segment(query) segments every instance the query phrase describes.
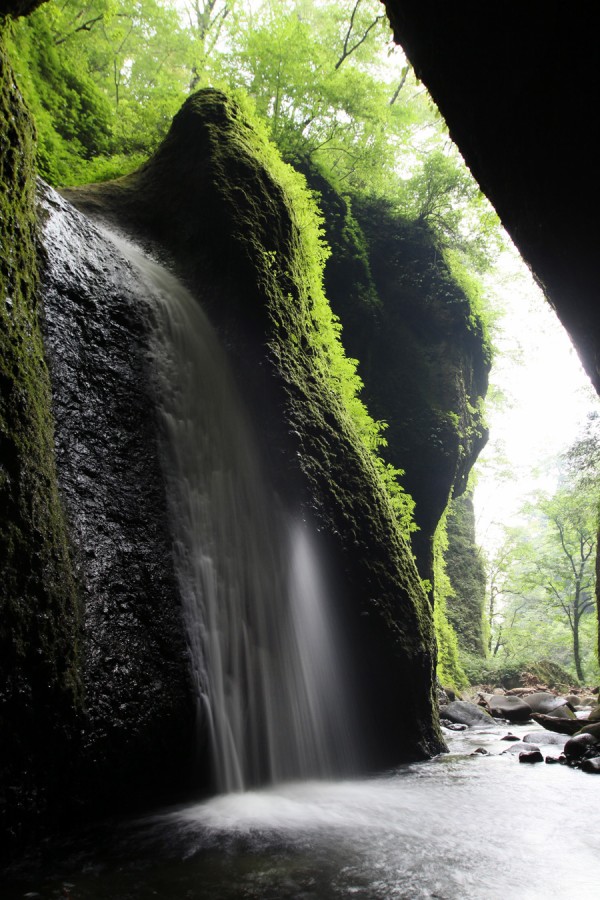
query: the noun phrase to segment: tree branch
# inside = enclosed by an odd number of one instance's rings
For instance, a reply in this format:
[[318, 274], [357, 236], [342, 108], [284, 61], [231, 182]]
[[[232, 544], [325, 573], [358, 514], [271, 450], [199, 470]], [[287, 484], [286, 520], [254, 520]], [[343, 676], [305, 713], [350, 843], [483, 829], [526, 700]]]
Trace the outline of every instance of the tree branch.
[[384, 19], [384, 15], [380, 15], [375, 18], [366, 29], [362, 36], [350, 47], [349, 45], [354, 26], [354, 22], [361, 0], [356, 0], [351, 16], [350, 21], [344, 40], [343, 45], [342, 54], [335, 65], [334, 69], [336, 70], [341, 66], [345, 59], [349, 57], [353, 52], [365, 42], [370, 32], [378, 23]]

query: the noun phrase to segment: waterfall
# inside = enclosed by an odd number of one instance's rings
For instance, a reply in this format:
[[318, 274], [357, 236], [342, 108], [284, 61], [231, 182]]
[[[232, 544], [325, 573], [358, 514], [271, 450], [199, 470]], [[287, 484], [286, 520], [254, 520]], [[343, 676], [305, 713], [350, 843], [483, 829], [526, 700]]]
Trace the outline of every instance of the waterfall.
[[162, 427], [162, 453], [177, 578], [182, 601], [196, 693], [199, 735], [209, 735], [215, 787], [222, 792], [239, 791], [260, 783], [330, 775], [351, 769], [353, 742], [350, 738], [345, 685], [318, 555], [308, 529], [300, 519], [292, 520], [282, 511], [263, 473], [254, 433], [237, 392], [227, 359], [209, 322], [196, 299], [171, 274], [120, 237], [108, 235], [138, 272], [149, 300], [153, 324], [152, 355]]

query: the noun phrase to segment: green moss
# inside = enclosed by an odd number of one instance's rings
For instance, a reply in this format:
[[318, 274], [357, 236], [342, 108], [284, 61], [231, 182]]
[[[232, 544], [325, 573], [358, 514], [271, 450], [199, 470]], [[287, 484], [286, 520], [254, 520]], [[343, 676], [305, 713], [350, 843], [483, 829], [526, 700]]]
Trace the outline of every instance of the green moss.
[[[31, 121], [18, 90], [7, 57], [0, 46], [0, 573], [0, 730], [2, 737], [0, 780], [10, 779], [17, 802], [23, 801], [18, 789], [28, 792], [35, 769], [48, 773], [37, 780], [38, 787], [57, 775], [51, 766], [60, 766], [75, 711], [81, 702], [77, 649], [79, 625], [79, 607], [69, 556], [65, 525], [57, 487], [54, 456], [50, 385], [44, 355], [36, 295], [39, 261], [35, 207], [35, 138]], [[5, 813], [9, 822], [14, 811]], [[39, 794], [36, 803], [44, 807]]]

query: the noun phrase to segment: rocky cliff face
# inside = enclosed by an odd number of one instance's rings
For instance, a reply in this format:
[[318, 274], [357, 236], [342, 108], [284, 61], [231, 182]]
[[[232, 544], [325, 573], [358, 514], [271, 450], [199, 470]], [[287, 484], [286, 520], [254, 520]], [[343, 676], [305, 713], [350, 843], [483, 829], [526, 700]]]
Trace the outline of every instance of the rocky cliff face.
[[[88, 814], [116, 795], [125, 806], [185, 782], [192, 719], [186, 655], [172, 567], [157, 452], [156, 422], [146, 369], [147, 330], [132, 273], [117, 262], [96, 228], [56, 195], [42, 190], [37, 201], [45, 251], [37, 253], [33, 172], [27, 118], [15, 133], [14, 115], [20, 101], [4, 69], [3, 205], [11, 225], [3, 245], [4, 368], [2, 386], [2, 565], [8, 576], [3, 583], [3, 657], [6, 679], [2, 725], [15, 737], [3, 760], [3, 787], [15, 785], [16, 804], [4, 811], [7, 825], [20, 821], [30, 830], [36, 792], [52, 789], [47, 808]], [[370, 767], [381, 767], [434, 753], [441, 747], [432, 694], [435, 653], [431, 613], [410, 553], [351, 420], [324, 378], [304, 237], [289, 196], [260, 138], [234, 104], [215, 91], [190, 97], [157, 155], [133, 177], [70, 195], [79, 208], [131, 230], [168, 261], [205, 305], [221, 333], [261, 436], [273, 483], [287, 506], [303, 506], [316, 521], [333, 560], [341, 624], [353, 648], [359, 713]], [[42, 347], [36, 287], [40, 273], [45, 313], [45, 352]], [[13, 202], [18, 179], [23, 207]], [[53, 383], [52, 402], [46, 355]]]
[[[337, 396], [326, 386], [314, 338], [314, 311], [303, 236], [284, 184], [268, 157], [266, 145], [231, 100], [211, 89], [192, 96], [180, 111], [165, 142], [146, 166], [124, 180], [74, 191], [67, 195], [80, 209], [117, 223], [168, 255], [179, 275], [203, 303], [224, 339], [243, 392], [257, 422], [273, 482], [286, 504], [303, 504], [317, 520], [337, 566], [339, 605], [343, 626], [355, 648], [356, 682], [362, 686], [363, 697], [357, 697], [372, 766], [388, 765], [398, 759], [427, 753], [440, 744], [432, 716], [433, 637], [431, 615], [408, 547], [401, 536], [370, 461]], [[412, 684], [410, 700], [402, 699], [407, 684]]]
[[326, 267], [327, 293], [342, 322], [344, 341], [351, 356], [358, 358], [368, 404], [375, 417], [387, 421], [385, 457], [392, 465], [405, 471], [403, 484], [416, 502], [415, 519], [419, 530], [412, 535], [412, 543], [421, 576], [432, 580], [433, 536], [450, 497], [463, 494], [471, 468], [488, 438], [481, 407], [487, 390], [491, 356], [482, 321], [464, 291], [452, 276], [427, 227], [407, 220], [383, 201], [354, 200], [352, 208], [316, 173], [308, 172], [310, 183], [319, 193], [332, 255]]
[[0, 570], [0, 819], [4, 850], [19, 840], [22, 822], [33, 816], [42, 815], [62, 797], [77, 750], [77, 737], [82, 712], [81, 657], [80, 649], [81, 605], [71, 560], [68, 533], [57, 487], [50, 382], [42, 343], [41, 310], [37, 295], [40, 255], [35, 206], [34, 131], [0, 44]]
[[445, 555], [446, 563], [446, 570], [453, 592], [447, 599], [447, 616], [457, 636], [460, 649], [476, 656], [483, 657], [486, 653], [483, 617], [485, 599], [486, 581], [484, 563], [475, 539], [475, 519], [472, 494], [466, 493], [452, 501], [447, 521], [448, 550]]
[[[38, 204], [46, 260], [41, 272], [40, 293], [44, 307], [44, 343], [51, 379], [58, 482], [69, 528], [71, 553], [83, 607], [80, 647], [85, 716], [82, 721], [83, 743], [73, 781], [81, 803], [113, 811], [123, 799], [145, 798], [150, 783], [160, 796], [169, 786], [188, 783], [193, 735], [193, 704], [179, 595], [175, 578], [162, 472], [159, 457], [158, 423], [148, 358], [149, 314], [143, 285], [107, 238], [51, 189], [40, 189]], [[98, 794], [99, 783], [111, 790]]]

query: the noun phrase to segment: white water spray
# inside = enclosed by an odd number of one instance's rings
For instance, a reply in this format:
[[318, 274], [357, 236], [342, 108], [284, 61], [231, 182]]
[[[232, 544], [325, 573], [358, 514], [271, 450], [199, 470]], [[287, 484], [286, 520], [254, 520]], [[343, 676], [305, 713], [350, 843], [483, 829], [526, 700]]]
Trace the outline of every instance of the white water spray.
[[318, 561], [308, 533], [300, 522], [291, 522], [278, 510], [274, 495], [264, 479], [252, 429], [242, 408], [225, 355], [200, 305], [174, 277], [127, 242], [109, 236], [138, 271], [148, 293], [156, 323], [153, 352], [164, 431], [164, 465], [177, 577], [182, 598], [198, 704], [198, 729], [210, 736], [215, 785], [220, 792], [238, 791], [259, 783], [335, 774], [350, 769], [352, 753], [342, 679]]

